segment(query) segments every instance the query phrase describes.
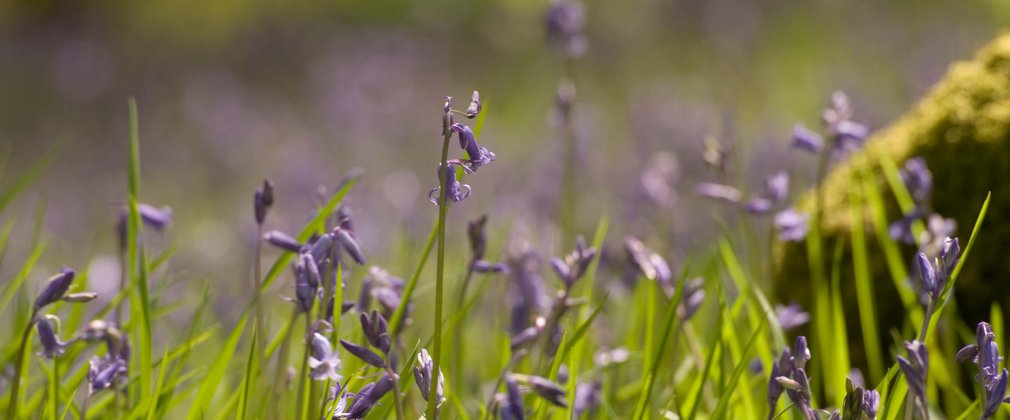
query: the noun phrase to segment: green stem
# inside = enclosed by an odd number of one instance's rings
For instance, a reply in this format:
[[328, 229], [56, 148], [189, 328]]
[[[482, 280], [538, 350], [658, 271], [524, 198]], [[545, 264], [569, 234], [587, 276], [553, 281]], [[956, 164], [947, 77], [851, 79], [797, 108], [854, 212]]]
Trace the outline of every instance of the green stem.
[[295, 321], [300, 313], [299, 309], [295, 307], [286, 329], [285, 336], [282, 340], [276, 367], [273, 386], [274, 390], [273, 418], [284, 418], [281, 414], [282, 400], [282, 396], [285, 390], [286, 378], [285, 379], [286, 366], [290, 351], [290, 339], [294, 326]]
[[[445, 225], [448, 203], [447, 185], [448, 179], [446, 175], [449, 169], [447, 164], [449, 144], [453, 133], [447, 123], [451, 118], [450, 110], [446, 108], [443, 129], [443, 142], [439, 169], [440, 187], [438, 201], [439, 218], [438, 223], [438, 239], [436, 277], [436, 292], [434, 326], [433, 375], [437, 378], [441, 366], [442, 332], [442, 317], [445, 246]], [[436, 420], [436, 398], [432, 397], [428, 401], [426, 413], [429, 420]], [[430, 396], [437, 395], [438, 380], [431, 380]]]
[[[405, 420], [403, 404], [400, 391], [399, 376], [389, 364], [389, 362], [392, 358], [390, 353], [386, 353], [386, 370], [393, 384], [392, 390], [396, 415], [396, 420]], [[435, 399], [433, 397], [428, 399]], [[434, 395], [433, 393], [428, 395]]]
[[303, 418], [304, 411], [305, 384], [308, 373], [308, 361], [312, 338], [311, 333], [312, 328], [311, 326], [312, 320], [307, 311], [305, 314], [305, 348], [303, 352], [301, 368], [296, 379], [298, 382], [298, 388], [295, 417], [297, 419]]
[[16, 419], [18, 412], [19, 395], [22, 370], [24, 362], [24, 355], [34, 321], [37, 314], [37, 309], [33, 309], [28, 324], [23, 332], [17, 358], [17, 362], [15, 366], [15, 370], [11, 385], [11, 395], [8, 404], [8, 409], [6, 418], [11, 419]]
[[[261, 337], [270, 337], [265, 327], [265, 320], [263, 311], [262, 296], [262, 276], [261, 259], [262, 261], [263, 228], [262, 224], [257, 224], [257, 231], [254, 262], [254, 281], [255, 293], [254, 298], [255, 304], [256, 330]], [[259, 360], [260, 369], [266, 369], [267, 360], [261, 345], [251, 350], [256, 352]]]
[[[452, 383], [459, 389], [463, 386], [462, 381], [462, 363], [464, 356], [464, 346], [462, 344], [462, 326], [457, 326], [453, 331], [453, 336], [451, 348], [453, 352], [453, 360], [452, 369], [454, 374]], [[467, 271], [464, 277], [463, 283], [460, 289], [454, 309], [457, 311], [462, 311], [465, 304], [465, 300], [468, 288], [473, 276], [473, 267], [475, 260], [471, 260], [467, 267]]]
[[91, 397], [91, 391], [89, 386], [89, 389], [85, 396], [85, 397], [80, 410], [81, 420], [87, 420], [87, 413], [88, 407], [90, 403]]

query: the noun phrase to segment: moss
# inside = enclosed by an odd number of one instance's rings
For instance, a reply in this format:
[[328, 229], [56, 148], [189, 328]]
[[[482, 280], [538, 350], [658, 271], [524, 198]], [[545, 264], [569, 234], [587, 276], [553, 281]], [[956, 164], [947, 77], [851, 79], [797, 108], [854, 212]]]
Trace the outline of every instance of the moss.
[[[823, 183], [825, 255], [829, 261], [840, 241], [847, 241], [853, 228], [849, 198], [854, 173], [872, 173], [888, 201], [888, 219], [894, 221], [901, 215], [874, 156], [887, 155], [900, 166], [907, 158], [922, 156], [933, 173], [935, 185], [931, 205], [936, 212], [957, 220], [959, 236], [966, 241], [987, 192], [991, 189], [993, 194], [988, 218], [954, 292], [961, 315], [969, 325], [988, 317], [991, 302], [998, 301], [1006, 309], [1010, 304], [1010, 224], [1000, 220], [1010, 213], [1010, 75], [1010, 34], [998, 38], [980, 51], [974, 60], [952, 64], [946, 76], [911, 110], [895, 122], [871, 136], [865, 149], [831, 170]], [[802, 287], [810, 279], [804, 244], [786, 244], [776, 250], [775, 294], [783, 301], [798, 300], [810, 307], [809, 287]], [[861, 227], [867, 230], [871, 252], [871, 266], [882, 333], [902, 325], [904, 312], [895, 291], [883, 257], [869, 227]], [[857, 326], [851, 258], [847, 249], [842, 258], [842, 288], [847, 307], [848, 325]], [[813, 213], [815, 192], [811, 191], [799, 200], [798, 208]], [[904, 248], [902, 253], [910, 259], [914, 252], [914, 248]], [[892, 341], [884, 336], [884, 344]]]

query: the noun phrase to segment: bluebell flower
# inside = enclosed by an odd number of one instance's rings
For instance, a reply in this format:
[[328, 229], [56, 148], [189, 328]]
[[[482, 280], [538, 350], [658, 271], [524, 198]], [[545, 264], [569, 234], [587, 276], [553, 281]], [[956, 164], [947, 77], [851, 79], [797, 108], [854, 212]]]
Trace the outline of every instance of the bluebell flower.
[[315, 380], [331, 380], [337, 382], [341, 381], [342, 377], [339, 373], [341, 362], [338, 351], [334, 351], [329, 340], [324, 336], [318, 333], [314, 333], [311, 344], [311, 354], [308, 361], [310, 369], [310, 377]]
[[808, 226], [809, 216], [804, 214], [799, 213], [790, 208], [776, 214], [773, 223], [778, 232], [778, 235], [781, 240], [789, 242], [797, 242], [803, 240], [807, 234]]
[[901, 356], [897, 356], [899, 367], [906, 378], [909, 390], [917, 402], [915, 408], [917, 412], [927, 412], [926, 385], [928, 370], [928, 353], [924, 343], [917, 341], [905, 342], [905, 347], [908, 353], [908, 359]]
[[[455, 203], [464, 200], [470, 196], [471, 192], [471, 187], [466, 184], [462, 184], [457, 180], [454, 166], [461, 165], [458, 163], [449, 162], [444, 171], [439, 166], [439, 173], [443, 172], [446, 177], [446, 191], [448, 200]], [[429, 191], [428, 199], [438, 206], [441, 186], [438, 186]], [[441, 175], [438, 180], [441, 182]]]
[[732, 203], [737, 203], [741, 200], [742, 194], [739, 190], [733, 187], [727, 185], [705, 182], [696, 185], [695, 192], [699, 196], [721, 200]]
[[797, 149], [815, 154], [820, 154], [824, 147], [823, 137], [819, 134], [811, 130], [800, 124], [796, 124], [793, 129], [791, 146]]
[[793, 329], [810, 321], [810, 314], [804, 311], [802, 307], [797, 303], [793, 302], [787, 306], [781, 305], [776, 305], [775, 310], [778, 322], [782, 329], [786, 331]]
[[927, 203], [932, 191], [933, 185], [932, 175], [923, 157], [914, 157], [906, 161], [903, 168], [899, 172], [902, 180], [915, 202], [921, 205]]

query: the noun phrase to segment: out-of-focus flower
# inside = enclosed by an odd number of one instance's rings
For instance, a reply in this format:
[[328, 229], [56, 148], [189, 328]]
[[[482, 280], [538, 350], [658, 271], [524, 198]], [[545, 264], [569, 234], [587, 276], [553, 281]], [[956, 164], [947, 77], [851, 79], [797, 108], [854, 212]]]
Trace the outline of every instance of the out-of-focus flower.
[[257, 224], [261, 225], [264, 223], [266, 215], [274, 201], [273, 184], [270, 180], [264, 180], [263, 187], [256, 190], [254, 196], [254, 214]]
[[576, 240], [576, 245], [574, 250], [563, 258], [552, 258], [551, 265], [555, 272], [565, 285], [569, 288], [579, 279], [584, 275], [589, 265], [596, 254], [596, 249], [587, 245], [583, 237], [579, 236]]
[[905, 347], [909, 356], [907, 359], [901, 356], [897, 357], [899, 366], [906, 378], [908, 384], [909, 390], [919, 403], [918, 407], [922, 410], [926, 410], [926, 382], [928, 371], [928, 353], [925, 345], [918, 341], [905, 341]]
[[793, 329], [810, 321], [810, 314], [804, 311], [802, 307], [797, 303], [793, 302], [787, 306], [781, 305], [776, 305], [775, 310], [778, 321], [783, 330], [787, 331]]
[[584, 54], [588, 46], [588, 42], [583, 32], [586, 19], [584, 9], [579, 2], [572, 0], [553, 0], [548, 8], [545, 18], [549, 41], [559, 53], [567, 57], [576, 58]]
[[667, 262], [659, 254], [645, 246], [641, 241], [630, 235], [625, 237], [625, 250], [634, 265], [643, 276], [650, 280], [657, 281], [668, 295], [671, 295], [673, 274]]
[[794, 148], [815, 154], [819, 154], [823, 150], [824, 144], [823, 137], [819, 134], [811, 130], [800, 124], [796, 124], [793, 129], [792, 140], [791, 144]]
[[916, 203], [920, 205], [927, 203], [933, 188], [932, 175], [923, 157], [915, 157], [907, 160], [899, 173], [908, 191]]
[[804, 239], [807, 233], [808, 227], [809, 216], [804, 214], [799, 213], [790, 208], [776, 214], [773, 223], [778, 232], [779, 238], [784, 241], [798, 242]]
[[89, 393], [92, 395], [102, 390], [115, 386], [118, 381], [127, 373], [127, 364], [124, 360], [108, 355], [102, 358], [94, 356], [90, 359], [89, 368], [87, 379], [89, 383]]
[[675, 190], [672, 185], [678, 177], [679, 173], [679, 164], [675, 154], [668, 152], [660, 152], [652, 155], [648, 163], [642, 171], [639, 180], [643, 194], [661, 207], [671, 207], [677, 202], [677, 195]]
[[738, 203], [742, 197], [742, 193], [736, 188], [727, 185], [705, 182], [696, 184], [695, 193], [700, 196], [725, 201], [731, 203]]

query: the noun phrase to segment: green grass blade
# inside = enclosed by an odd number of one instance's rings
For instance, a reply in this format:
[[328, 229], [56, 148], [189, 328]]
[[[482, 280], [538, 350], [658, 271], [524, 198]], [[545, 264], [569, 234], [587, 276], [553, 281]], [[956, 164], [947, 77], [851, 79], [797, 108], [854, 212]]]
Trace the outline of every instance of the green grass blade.
[[[163, 391], [164, 381], [168, 365], [169, 350], [170, 346], [166, 345], [165, 350], [161, 359], [161, 364], [154, 389], [153, 395], [160, 396]], [[159, 398], [151, 398], [148, 407], [146, 415], [146, 420], [151, 420], [156, 418], [155, 415], [157, 411]]]
[[853, 265], [857, 298], [857, 304], [861, 330], [868, 367], [869, 381], [876, 381], [883, 377], [883, 356], [880, 348], [876, 314], [874, 309], [876, 304], [869, 265], [869, 258], [865, 235], [864, 210], [862, 193], [859, 180], [854, 180], [855, 187], [850, 189], [850, 208], [852, 220], [851, 238]]
[[677, 309], [682, 299], [683, 290], [686, 283], [686, 275], [689, 269], [685, 266], [679, 280], [672, 299], [668, 304], [664, 318], [662, 334], [659, 344], [652, 349], [646, 349], [646, 351], [654, 351], [655, 355], [649, 368], [649, 372], [643, 377], [643, 391], [639, 399], [633, 418], [640, 419], [644, 416], [647, 409], [650, 405], [652, 394], [652, 390], [655, 383], [655, 379], [659, 372], [659, 367], [666, 349], [667, 343], [674, 328], [674, 323], [677, 316]]
[[254, 357], [258, 343], [257, 340], [259, 332], [254, 325], [253, 328], [252, 338], [250, 344], [244, 376], [241, 397], [239, 398], [238, 409], [236, 419], [241, 420], [246, 418], [246, 413], [252, 385], [258, 373], [257, 357]]
[[967, 245], [964, 249], [962, 253], [959, 261], [952, 273], [950, 279], [943, 289], [938, 299], [939, 303], [930, 316], [926, 334], [926, 342], [928, 342], [932, 332], [935, 328], [940, 316], [948, 301], [950, 292], [956, 282], [963, 267], [973, 247], [986, 216], [991, 198], [991, 192], [990, 192], [983, 203], [974, 226]]
[[[695, 419], [702, 401], [702, 396], [704, 389], [705, 383], [711, 375], [712, 368], [716, 360], [720, 358], [720, 353], [722, 346], [721, 334], [715, 334], [713, 342], [709, 347], [709, 351], [706, 357], [705, 365], [701, 374], [697, 378], [691, 393], [685, 401], [685, 407], [689, 407], [687, 419], [691, 420]], [[723, 311], [719, 311], [713, 331], [721, 331], [723, 321]]]
[[236, 349], [249, 316], [248, 310], [232, 331], [225, 343], [221, 348], [218, 356], [200, 386], [195, 397], [187, 418], [192, 419], [198, 419], [203, 418], [214, 396], [223, 377], [229, 366], [229, 363]]
[[0, 213], [2, 213], [5, 209], [43, 174], [55, 160], [62, 149], [62, 145], [57, 145], [36, 161], [20, 176], [14, 181], [12, 185], [0, 193]]
[[394, 312], [389, 322], [392, 336], [397, 336], [402, 328], [407, 306], [410, 301], [415, 288], [430, 254], [437, 237], [438, 227], [437, 222], [432, 228], [426, 243], [422, 251], [420, 259], [416, 268], [404, 289], [400, 303]]
[[[722, 396], [713, 413], [712, 418], [726, 418], [726, 411], [729, 405], [729, 402], [740, 379], [750, 362], [750, 354], [766, 323], [762, 321], [751, 336], [734, 370], [726, 388], [722, 391]], [[750, 390], [743, 390], [744, 394], [750, 392]]]

